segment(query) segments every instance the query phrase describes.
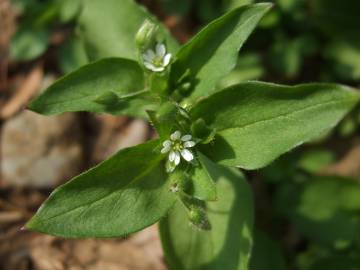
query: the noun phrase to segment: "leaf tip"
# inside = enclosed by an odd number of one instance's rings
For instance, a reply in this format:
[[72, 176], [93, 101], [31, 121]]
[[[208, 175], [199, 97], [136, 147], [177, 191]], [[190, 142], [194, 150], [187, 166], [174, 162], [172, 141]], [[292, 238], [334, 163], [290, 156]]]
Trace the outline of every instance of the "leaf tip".
[[263, 2], [255, 4], [258, 6], [262, 6], [263, 7], [267, 10], [268, 10], [275, 6], [275, 4], [270, 2]]
[[34, 217], [32, 218], [27, 222], [26, 223], [20, 230], [29, 230], [34, 231], [36, 227], [34, 224]]
[[37, 104], [37, 98], [36, 98], [32, 100], [24, 107], [25, 110], [29, 110], [37, 113], [41, 113], [41, 111], [38, 105]]

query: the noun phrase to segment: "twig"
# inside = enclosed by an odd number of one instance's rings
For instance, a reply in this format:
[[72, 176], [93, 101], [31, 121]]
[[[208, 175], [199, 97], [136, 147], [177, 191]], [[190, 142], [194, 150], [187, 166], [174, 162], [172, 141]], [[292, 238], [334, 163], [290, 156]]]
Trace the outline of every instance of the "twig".
[[13, 211], [9, 211], [5, 212], [0, 212], [0, 224], [12, 223], [17, 222], [24, 219], [24, 217], [22, 213], [21, 212]]
[[30, 73], [26, 76], [25, 80], [20, 87], [16, 94], [5, 104], [3, 108], [0, 108], [0, 119], [4, 120], [9, 118], [15, 114], [22, 109], [25, 104], [29, 101], [31, 97], [35, 95], [39, 88], [43, 77], [43, 69], [41, 63], [32, 69]]

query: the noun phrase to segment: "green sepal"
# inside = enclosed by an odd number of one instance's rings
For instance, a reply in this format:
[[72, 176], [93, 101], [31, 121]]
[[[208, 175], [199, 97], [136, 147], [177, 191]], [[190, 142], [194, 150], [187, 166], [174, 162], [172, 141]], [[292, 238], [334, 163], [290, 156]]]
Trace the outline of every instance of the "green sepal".
[[159, 29], [159, 25], [147, 18], [144, 21], [136, 34], [135, 39], [135, 43], [141, 53], [145, 51], [154, 45], [156, 41], [156, 37], [158, 34]]

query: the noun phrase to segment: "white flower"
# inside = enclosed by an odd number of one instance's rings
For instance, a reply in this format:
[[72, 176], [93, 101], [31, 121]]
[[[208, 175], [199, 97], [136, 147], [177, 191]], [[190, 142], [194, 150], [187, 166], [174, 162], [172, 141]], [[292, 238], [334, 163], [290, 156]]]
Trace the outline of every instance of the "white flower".
[[148, 69], [154, 72], [163, 72], [170, 62], [171, 58], [171, 53], [166, 53], [166, 48], [164, 44], [157, 43], [156, 48], [155, 49], [155, 53], [153, 50], [149, 49], [143, 54], [144, 66]]
[[194, 156], [192, 152], [187, 148], [193, 148], [196, 144], [195, 142], [191, 140], [192, 136], [188, 134], [183, 136], [182, 136], [180, 131], [175, 131], [175, 132], [171, 134], [170, 139], [163, 142], [163, 147], [161, 151], [164, 154], [169, 152], [169, 156], [168, 157], [169, 161], [168, 168], [168, 172], [172, 172], [175, 168], [180, 163], [181, 159], [181, 157], [185, 160], [189, 162], [193, 160]]

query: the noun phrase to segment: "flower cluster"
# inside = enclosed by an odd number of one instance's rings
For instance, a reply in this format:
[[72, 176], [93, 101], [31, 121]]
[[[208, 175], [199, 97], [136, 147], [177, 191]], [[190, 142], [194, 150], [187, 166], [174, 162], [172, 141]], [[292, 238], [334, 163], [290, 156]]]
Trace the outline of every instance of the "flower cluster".
[[183, 136], [180, 131], [176, 131], [170, 135], [170, 139], [163, 142], [163, 147], [161, 153], [166, 154], [164, 153], [169, 153], [169, 162], [168, 171], [171, 172], [175, 169], [176, 166], [180, 164], [181, 157], [188, 162], [191, 162], [194, 158], [193, 154], [189, 148], [195, 147], [196, 143], [192, 139], [191, 135], [187, 134]]
[[171, 53], [167, 53], [165, 45], [163, 44], [158, 43], [155, 48], [155, 51], [149, 49], [143, 54], [144, 66], [148, 69], [154, 72], [161, 72], [165, 70], [165, 68], [169, 65], [171, 58]]

